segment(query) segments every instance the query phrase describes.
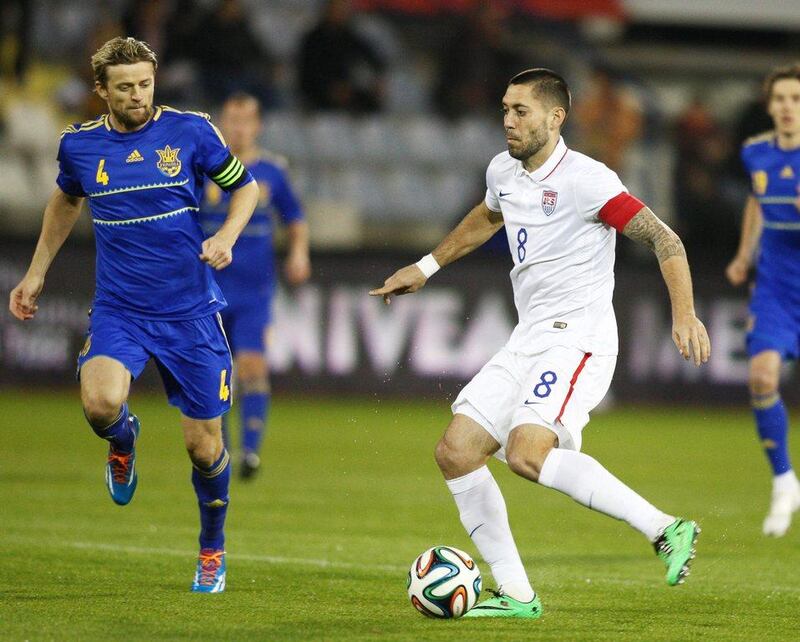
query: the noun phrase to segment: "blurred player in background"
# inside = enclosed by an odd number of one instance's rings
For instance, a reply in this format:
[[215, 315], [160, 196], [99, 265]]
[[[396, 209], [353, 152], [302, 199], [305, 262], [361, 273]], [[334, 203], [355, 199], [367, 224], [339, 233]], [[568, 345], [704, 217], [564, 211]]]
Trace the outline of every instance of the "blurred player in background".
[[[19, 320], [33, 319], [48, 268], [79, 217], [84, 200], [88, 198], [96, 240], [96, 290], [85, 344], [78, 357], [78, 370], [84, 414], [96, 434], [109, 442], [106, 481], [112, 500], [120, 506], [130, 503], [138, 482], [134, 450], [141, 425], [127, 405], [131, 381], [137, 378], [151, 357], [155, 359], [171, 404], [180, 408], [185, 444], [193, 465], [192, 478], [201, 517], [200, 550], [192, 591], [217, 593], [225, 589], [226, 571], [223, 528], [229, 499], [230, 459], [221, 439], [220, 417], [230, 409], [231, 357], [218, 312], [226, 305], [211, 268], [219, 270], [230, 264], [234, 242], [251, 217], [259, 192], [249, 172], [231, 152], [206, 115], [153, 105], [157, 56], [144, 42], [119, 36], [105, 43], [92, 57], [96, 92], [106, 101], [109, 112], [95, 120], [66, 128], [60, 141], [58, 185], [46, 207], [39, 241], [26, 276], [10, 294], [10, 309]], [[232, 194], [226, 220], [215, 235], [205, 240], [197, 218], [204, 175]]]
[[666, 580], [671, 585], [679, 584], [688, 573], [699, 528], [696, 524], [661, 512], [581, 451], [581, 431], [610, 386], [618, 348], [617, 329], [612, 303], [616, 231], [643, 244], [655, 252], [672, 304], [674, 341], [682, 356], [699, 365], [709, 358], [710, 344], [705, 328], [695, 314], [691, 278], [684, 248], [676, 234], [624, 188], [617, 175], [603, 164], [567, 148], [559, 133], [570, 109], [570, 92], [563, 78], [546, 68], [522, 72], [510, 80], [502, 103], [508, 151], [495, 156], [488, 167], [486, 199], [475, 207], [430, 255], [390, 276], [382, 287], [369, 292], [390, 301], [391, 296], [418, 291], [435, 271], [474, 250], [505, 225], [514, 265], [510, 275], [520, 320], [508, 342], [462, 390], [452, 406], [454, 417], [436, 448], [435, 457], [457, 504], [463, 526], [490, 567], [500, 590], [468, 612], [465, 617], [540, 617], [543, 608], [528, 579], [510, 529], [504, 499], [486, 463], [492, 454], [505, 461], [514, 472], [541, 485], [559, 490], [585, 506], [625, 521], [645, 535], [667, 567]]
[[[265, 333], [270, 323], [272, 299], [276, 284], [275, 263], [273, 252], [272, 223], [273, 212], [277, 213], [287, 230], [288, 248], [284, 274], [291, 286], [306, 282], [310, 275], [308, 228], [301, 206], [290, 185], [285, 160], [258, 148], [258, 137], [261, 131], [261, 108], [257, 99], [247, 94], [236, 94], [227, 99], [222, 108], [221, 129], [234, 155], [242, 161], [256, 181], [259, 188], [259, 201], [251, 220], [242, 232], [234, 248], [235, 257], [231, 266], [216, 276], [229, 306], [221, 313], [224, 326], [234, 354], [237, 402], [240, 410], [242, 455], [240, 473], [242, 479], [250, 479], [260, 467], [259, 451], [265, 430], [270, 404], [270, 389], [265, 351]], [[208, 180], [199, 217], [205, 233], [213, 236], [224, 223], [230, 197], [212, 181]]]
[[774, 130], [744, 141], [741, 154], [744, 165], [751, 176], [752, 192], [746, 201], [739, 250], [725, 272], [734, 287], [744, 284], [757, 257], [755, 285], [750, 302], [750, 316], [746, 341], [749, 358], [749, 390], [758, 433], [773, 474], [771, 505], [763, 524], [764, 535], [784, 536], [790, 525], [793, 513], [800, 508], [800, 484], [791, 465], [788, 448], [788, 419], [786, 409], [779, 392], [781, 366], [784, 359], [797, 359], [800, 354], [800, 221], [797, 214], [800, 209], [800, 64], [776, 69], [766, 78], [764, 87], [767, 110], [774, 123]]

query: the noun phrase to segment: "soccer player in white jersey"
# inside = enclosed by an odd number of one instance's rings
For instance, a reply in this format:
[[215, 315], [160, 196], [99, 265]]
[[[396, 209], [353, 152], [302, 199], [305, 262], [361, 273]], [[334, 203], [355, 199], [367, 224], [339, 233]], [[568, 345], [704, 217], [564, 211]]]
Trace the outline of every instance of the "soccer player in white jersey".
[[612, 305], [614, 253], [617, 230], [654, 250], [672, 303], [674, 341], [682, 356], [699, 366], [710, 357], [710, 343], [705, 328], [695, 314], [690, 273], [683, 245], [677, 235], [640, 201], [628, 193], [615, 173], [599, 162], [567, 148], [559, 133], [569, 112], [571, 97], [565, 80], [548, 69], [530, 69], [511, 78], [502, 102], [508, 151], [496, 155], [487, 169], [487, 196], [423, 259], [396, 272], [369, 294], [382, 297], [388, 305], [392, 296], [419, 291], [435, 271], [472, 251], [505, 225], [514, 264], [510, 274], [519, 321], [508, 342], [462, 390], [452, 406], [453, 418], [435, 449], [435, 458], [456, 501], [464, 527], [490, 568], [499, 588], [495, 595], [467, 612], [466, 617], [540, 617], [543, 607], [528, 579], [510, 529], [504, 499], [486, 463], [494, 454], [520, 476], [566, 494], [585, 506], [624, 521], [644, 534], [666, 565], [667, 584], [680, 584], [688, 573], [699, 529], [696, 523], [663, 513], [621, 482], [592, 457], [580, 452], [582, 428], [609, 388], [617, 356], [617, 329]]

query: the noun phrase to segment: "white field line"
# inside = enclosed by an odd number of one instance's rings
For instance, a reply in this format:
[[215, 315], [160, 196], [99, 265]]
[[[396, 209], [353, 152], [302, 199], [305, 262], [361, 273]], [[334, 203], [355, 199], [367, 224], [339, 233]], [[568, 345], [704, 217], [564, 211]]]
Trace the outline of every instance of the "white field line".
[[[321, 568], [336, 568], [386, 572], [390, 573], [405, 572], [409, 570], [393, 565], [367, 564], [352, 563], [311, 558], [298, 558], [277, 556], [235, 553], [237, 554], [228, 554], [228, 559], [258, 562], [279, 565], [294, 565], [313, 566]], [[76, 549], [128, 553], [132, 554], [173, 556], [178, 557], [193, 558], [197, 553], [174, 549], [142, 547], [92, 542], [62, 542], [61, 545], [65, 545]]]
[[[382, 572], [396, 574], [400, 573], [405, 574], [409, 569], [396, 565], [355, 563], [329, 560], [318, 558], [303, 558], [250, 554], [233, 553], [228, 555], [229, 559], [278, 565], [299, 566], [311, 566], [320, 568], [345, 569]], [[196, 555], [193, 551], [163, 548], [155, 548], [83, 541], [60, 541], [56, 545], [38, 541], [33, 544], [39, 547], [59, 546], [91, 551], [101, 551], [142, 555], [156, 555], [187, 558], [192, 558]], [[657, 586], [653, 582], [633, 579], [599, 577], [585, 580], [586, 584], [606, 584], [624, 586]], [[774, 593], [800, 594], [800, 587], [765, 584], [756, 585], [748, 584], [749, 588]], [[714, 588], [725, 590], [739, 590], [743, 587], [715, 584]], [[26, 539], [23, 543], [30, 545], [31, 541]]]

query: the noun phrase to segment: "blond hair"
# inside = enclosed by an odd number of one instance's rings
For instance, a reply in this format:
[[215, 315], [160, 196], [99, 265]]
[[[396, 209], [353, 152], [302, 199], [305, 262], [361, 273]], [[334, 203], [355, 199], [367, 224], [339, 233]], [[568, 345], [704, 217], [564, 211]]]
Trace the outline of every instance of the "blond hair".
[[157, 58], [155, 52], [144, 42], [131, 37], [124, 37], [118, 36], [104, 43], [91, 58], [91, 64], [93, 69], [95, 81], [104, 86], [107, 78], [107, 67], [124, 64], [134, 64], [140, 62], [152, 62], [154, 73], [157, 68]]

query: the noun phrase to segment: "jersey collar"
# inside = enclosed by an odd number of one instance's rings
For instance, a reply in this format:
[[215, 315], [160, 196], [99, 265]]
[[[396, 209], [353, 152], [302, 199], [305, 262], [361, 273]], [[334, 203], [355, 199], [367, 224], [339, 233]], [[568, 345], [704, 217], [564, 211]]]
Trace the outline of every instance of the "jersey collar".
[[528, 172], [524, 168], [521, 160], [517, 162], [516, 176], [522, 176], [527, 175], [536, 182], [541, 182], [551, 175], [567, 153], [568, 149], [562, 137], [560, 136], [556, 146], [551, 154], [541, 166], [532, 172]]

